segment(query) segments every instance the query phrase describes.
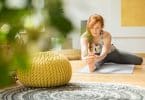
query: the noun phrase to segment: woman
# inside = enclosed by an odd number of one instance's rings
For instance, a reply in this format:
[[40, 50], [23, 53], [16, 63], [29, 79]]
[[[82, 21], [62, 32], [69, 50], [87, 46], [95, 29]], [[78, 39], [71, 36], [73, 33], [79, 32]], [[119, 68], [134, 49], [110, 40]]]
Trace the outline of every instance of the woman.
[[92, 72], [101, 67], [102, 64], [109, 62], [121, 64], [134, 64], [138, 65], [142, 64], [143, 60], [142, 58], [135, 55], [124, 52], [121, 51], [116, 48], [115, 47], [112, 43], [111, 45], [111, 34], [108, 32], [103, 30], [104, 25], [104, 21], [102, 16], [95, 14], [91, 16], [90, 16], [87, 22], [86, 31], [86, 32], [82, 34], [80, 42], [81, 42], [81, 56], [83, 60], [86, 60], [89, 67], [90, 72]]

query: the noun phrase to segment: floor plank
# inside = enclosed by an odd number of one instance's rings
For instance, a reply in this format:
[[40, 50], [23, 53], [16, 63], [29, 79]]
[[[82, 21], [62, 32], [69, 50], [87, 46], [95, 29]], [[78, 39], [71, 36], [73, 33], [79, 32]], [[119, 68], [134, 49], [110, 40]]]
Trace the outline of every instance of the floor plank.
[[133, 73], [131, 74], [98, 74], [94, 73], [96, 74], [92, 73], [89, 74], [85, 73], [81, 73], [77, 72], [86, 64], [80, 60], [76, 60], [70, 61], [72, 68], [72, 73], [73, 71], [72, 77], [70, 81], [71, 82], [78, 82], [76, 81], [81, 82], [104, 82], [123, 83], [127, 84], [136, 85], [140, 86], [145, 87], [145, 55], [144, 57], [144, 61], [142, 65], [136, 65]]

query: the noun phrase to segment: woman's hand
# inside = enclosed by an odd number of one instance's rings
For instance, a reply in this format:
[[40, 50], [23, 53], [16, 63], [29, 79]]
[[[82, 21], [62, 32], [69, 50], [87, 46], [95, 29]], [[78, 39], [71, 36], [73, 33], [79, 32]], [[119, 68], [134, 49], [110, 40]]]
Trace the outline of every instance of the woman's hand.
[[88, 59], [92, 59], [96, 62], [100, 62], [99, 61], [103, 60], [103, 57], [99, 55], [94, 54], [93, 52], [89, 52], [88, 55]]
[[88, 56], [94, 56], [96, 55], [92, 52], [88, 52]]
[[104, 56], [99, 55], [95, 55], [96, 61], [97, 62], [99, 62], [103, 60], [104, 58]]

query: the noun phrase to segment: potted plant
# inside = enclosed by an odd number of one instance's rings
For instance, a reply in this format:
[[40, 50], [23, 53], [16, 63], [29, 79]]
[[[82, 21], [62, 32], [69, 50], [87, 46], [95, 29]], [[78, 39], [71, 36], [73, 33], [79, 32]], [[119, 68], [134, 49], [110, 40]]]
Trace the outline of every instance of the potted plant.
[[[1, 0], [0, 3], [0, 56], [0, 87], [8, 85], [11, 81], [11, 77], [9, 77], [10, 72], [11, 68], [12, 70], [18, 68], [23, 69], [25, 70], [28, 63], [29, 55], [29, 47], [28, 45], [33, 43], [37, 43], [42, 34], [47, 32], [47, 29], [51, 29], [57, 31], [56, 33], [60, 33], [57, 35], [61, 37], [60, 38], [64, 39], [67, 35], [73, 28], [72, 24], [71, 23], [64, 15], [62, 7], [63, 7], [63, 4], [61, 0], [17, 0], [17, 3], [12, 0]], [[26, 42], [25, 44], [23, 38], [21, 38], [21, 33], [26, 34], [27, 34], [28, 38], [27, 44]]]

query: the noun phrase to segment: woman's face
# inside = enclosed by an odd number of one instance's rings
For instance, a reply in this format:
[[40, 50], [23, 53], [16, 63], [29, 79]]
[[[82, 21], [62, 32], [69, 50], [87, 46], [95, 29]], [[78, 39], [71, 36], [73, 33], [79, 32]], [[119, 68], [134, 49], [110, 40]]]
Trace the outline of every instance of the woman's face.
[[101, 23], [99, 22], [98, 22], [93, 25], [92, 26], [90, 29], [91, 35], [95, 37], [99, 35], [100, 35], [100, 33], [102, 29]]

